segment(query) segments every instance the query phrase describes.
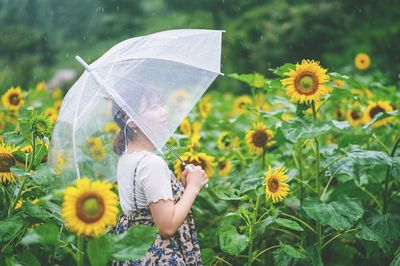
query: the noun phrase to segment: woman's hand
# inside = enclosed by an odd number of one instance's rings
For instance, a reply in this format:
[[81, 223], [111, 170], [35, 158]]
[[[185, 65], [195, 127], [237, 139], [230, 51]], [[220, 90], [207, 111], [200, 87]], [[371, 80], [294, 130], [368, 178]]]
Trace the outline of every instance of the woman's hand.
[[[195, 166], [192, 164], [190, 164], [188, 168], [187, 166], [183, 172], [182, 171], [181, 181], [184, 187], [191, 187], [195, 191], [199, 192], [202, 188], [204, 186], [208, 183], [208, 177], [203, 169], [199, 166]], [[193, 170], [192, 171], [188, 170], [190, 166]]]

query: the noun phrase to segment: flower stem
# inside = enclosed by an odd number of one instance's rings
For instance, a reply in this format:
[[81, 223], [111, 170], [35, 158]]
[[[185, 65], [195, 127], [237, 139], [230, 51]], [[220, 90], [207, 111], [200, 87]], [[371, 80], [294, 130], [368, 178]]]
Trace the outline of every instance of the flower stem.
[[[390, 166], [391, 168], [390, 164], [387, 168], [385, 181], [384, 194], [383, 206], [382, 210], [382, 214], [386, 214], [387, 210], [388, 196], [389, 180], [390, 174]], [[395, 154], [398, 146], [399, 146], [400, 142], [400, 136], [399, 136], [396, 141], [391, 151], [390, 156], [393, 157], [394, 157]]]
[[77, 249], [78, 247], [77, 254], [77, 262], [78, 266], [83, 266], [84, 264], [83, 258], [84, 260], [83, 251], [83, 236], [78, 236], [77, 241]]
[[254, 229], [255, 225], [257, 221], [257, 216], [260, 200], [260, 195], [257, 195], [256, 203], [254, 208], [252, 220], [250, 225], [249, 240], [249, 246], [248, 257], [248, 261], [247, 265], [250, 266], [251, 266], [254, 259], [252, 257], [253, 247]]
[[263, 149], [262, 156], [262, 168], [264, 172], [265, 170], [265, 155], [266, 151], [264, 147]]
[[[318, 198], [322, 197], [321, 196], [320, 179], [320, 174], [319, 176], [320, 170], [320, 151], [319, 142], [317, 137], [314, 138], [314, 139], [316, 147], [315, 149], [316, 153], [316, 170], [315, 168], [316, 176], [316, 187]], [[321, 236], [322, 238], [321, 231], [321, 224], [317, 221], [316, 225], [317, 237], [317, 246], [319, 251], [321, 251]], [[317, 122], [317, 114], [314, 101], [312, 103], [312, 109], [314, 126], [316, 126]]]

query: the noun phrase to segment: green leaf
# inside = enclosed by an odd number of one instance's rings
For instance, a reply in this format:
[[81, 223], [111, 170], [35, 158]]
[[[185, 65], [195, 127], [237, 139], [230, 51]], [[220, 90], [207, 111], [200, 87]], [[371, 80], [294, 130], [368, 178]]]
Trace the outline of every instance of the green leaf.
[[21, 217], [17, 216], [14, 216], [7, 218], [4, 220], [0, 221], [0, 242], [8, 241], [9, 240], [15, 236], [23, 227], [24, 226], [24, 222]]
[[400, 248], [399, 248], [396, 255], [395, 256], [395, 257], [389, 266], [399, 266], [400, 264]]
[[377, 232], [373, 229], [367, 226], [366, 224], [362, 223], [360, 224], [360, 228], [356, 234], [356, 237], [364, 240], [377, 242], [380, 248], [385, 250], [389, 247], [388, 246], [384, 238]]
[[33, 181], [39, 185], [45, 186], [50, 184], [55, 180], [56, 174], [52, 168], [51, 168], [46, 164], [42, 164], [37, 167], [35, 171], [32, 175], [32, 179], [35, 180]]
[[25, 214], [29, 215], [30, 216], [41, 220], [46, 222], [50, 222], [49, 221], [52, 216], [54, 216], [41, 206], [33, 204], [29, 202], [24, 202], [23, 206], [21, 208]]
[[143, 257], [146, 253], [156, 238], [157, 228], [139, 225], [135, 225], [122, 234], [118, 235], [112, 235], [112, 247], [111, 253], [113, 257], [118, 260], [134, 260]]
[[105, 266], [111, 259], [111, 255], [110, 251], [111, 243], [109, 236], [110, 235], [104, 235], [98, 238], [94, 238], [89, 241], [87, 247], [87, 252], [89, 260], [91, 265], [96, 266]]
[[17, 256], [19, 261], [24, 265], [35, 266], [41, 266], [41, 265], [39, 261], [31, 252], [27, 251], [26, 251], [24, 252], [23, 252]]
[[239, 195], [241, 194], [239, 190], [231, 188], [232, 189], [224, 188], [216, 188], [211, 190], [214, 194], [214, 195], [220, 199], [225, 200], [239, 200], [243, 199], [243, 196]]
[[229, 224], [225, 224], [220, 228], [219, 233], [219, 241], [221, 249], [228, 254], [237, 256], [238, 255], [248, 246], [249, 240], [247, 236], [239, 234], [234, 226]]
[[350, 152], [343, 151], [346, 155], [348, 160], [351, 160], [354, 164], [364, 166], [386, 165], [390, 166], [393, 162], [392, 158], [384, 152], [380, 151], [366, 150], [353, 150]]
[[63, 243], [59, 237], [59, 228], [54, 224], [42, 224], [28, 231], [28, 232], [25, 236], [21, 241], [21, 243], [26, 245], [35, 244], [56, 245], [56, 246], [64, 244]]
[[284, 73], [288, 72], [291, 69], [295, 69], [295, 65], [293, 64], [287, 63], [275, 69], [268, 69], [273, 73], [281, 77], [285, 77]]
[[318, 248], [314, 245], [306, 248], [306, 253], [307, 251], [308, 256], [311, 260], [313, 266], [323, 266], [323, 264], [320, 252]]
[[296, 222], [292, 220], [281, 218], [276, 218], [274, 221], [279, 225], [284, 227], [290, 229], [297, 231], [303, 231], [303, 228]]
[[273, 257], [275, 265], [296, 265], [296, 261], [301, 260], [303, 260], [307, 258], [305, 251], [300, 251], [289, 245], [283, 244], [281, 242], [279, 249], [273, 252]]
[[12, 166], [10, 169], [13, 174], [19, 177], [27, 176], [31, 176], [31, 173], [25, 171], [23, 167], [16, 166]]
[[329, 73], [327, 74], [329, 75], [331, 79], [336, 80], [348, 80], [349, 78], [348, 76], [339, 74], [340, 73], [334, 72]]
[[364, 214], [364, 210], [361, 204], [358, 200], [349, 198], [344, 196], [342, 201], [336, 201], [329, 203], [323, 203], [318, 200], [309, 198], [305, 199], [302, 207], [303, 209], [309, 217], [319, 222], [323, 225], [328, 225], [332, 226], [335, 230], [344, 230], [348, 229], [354, 225]]
[[304, 251], [300, 251], [289, 245], [284, 244], [280, 244], [280, 248], [283, 252], [291, 257], [299, 259], [305, 259], [306, 257], [306, 255]]
[[394, 110], [396, 111], [389, 112], [379, 113], [375, 115], [373, 119], [363, 126], [363, 129], [367, 129], [368, 128], [373, 124], [378, 121], [389, 117], [395, 117], [400, 115], [398, 114], [400, 114], [398, 110]]
[[214, 261], [216, 254], [211, 248], [201, 249], [202, 258], [204, 265], [212, 265], [213, 260]]
[[[243, 82], [246, 83], [252, 87], [256, 87], [260, 88], [265, 86], [265, 81], [266, 81], [265, 77], [261, 74], [257, 73], [249, 74], [242, 74], [232, 73], [234, 74], [230, 74], [227, 76], [232, 78]], [[255, 81], [259, 81], [261, 83], [259, 84], [255, 84]]]
[[296, 118], [282, 123], [281, 130], [286, 139], [294, 143], [296, 143], [300, 138], [307, 139], [311, 139], [321, 134], [328, 132], [332, 127], [331, 123], [323, 122], [318, 123], [315, 127], [310, 121], [302, 119]]

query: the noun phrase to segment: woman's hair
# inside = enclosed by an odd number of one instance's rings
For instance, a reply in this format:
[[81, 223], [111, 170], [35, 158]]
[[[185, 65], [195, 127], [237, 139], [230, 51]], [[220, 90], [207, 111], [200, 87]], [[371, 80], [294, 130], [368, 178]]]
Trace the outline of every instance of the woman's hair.
[[[142, 109], [147, 105], [148, 106], [154, 101], [161, 98], [159, 92], [155, 89], [151, 87], [145, 87], [138, 85], [132, 87], [119, 88], [117, 91], [121, 97], [129, 106], [136, 114], [140, 114]], [[124, 152], [126, 147], [125, 141], [128, 142], [133, 140], [135, 134], [132, 128], [126, 125], [127, 122], [130, 117], [118, 104], [113, 101], [112, 106], [112, 115], [114, 120], [117, 124], [119, 126], [120, 130], [115, 139], [113, 143], [113, 149], [117, 154], [121, 156]]]

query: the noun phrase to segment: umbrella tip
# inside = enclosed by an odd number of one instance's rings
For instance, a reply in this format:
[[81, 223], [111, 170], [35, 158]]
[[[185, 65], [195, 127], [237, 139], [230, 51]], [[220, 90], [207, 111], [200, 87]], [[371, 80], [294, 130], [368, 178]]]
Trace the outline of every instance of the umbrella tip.
[[76, 55], [75, 58], [87, 71], [91, 71], [89, 69], [89, 65], [78, 55]]

